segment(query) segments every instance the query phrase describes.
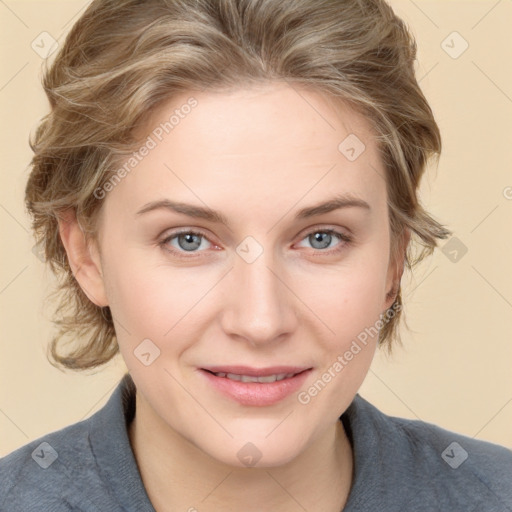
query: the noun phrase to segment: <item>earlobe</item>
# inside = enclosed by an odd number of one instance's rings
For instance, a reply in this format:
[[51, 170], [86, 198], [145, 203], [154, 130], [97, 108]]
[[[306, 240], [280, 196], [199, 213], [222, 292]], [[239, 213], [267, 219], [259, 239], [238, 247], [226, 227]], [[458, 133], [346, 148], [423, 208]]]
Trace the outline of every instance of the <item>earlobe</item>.
[[400, 241], [397, 256], [394, 261], [391, 262], [388, 271], [388, 279], [386, 285], [386, 294], [384, 306], [384, 310], [392, 306], [398, 294], [401, 280], [405, 266], [405, 259], [407, 248], [409, 244], [411, 233], [406, 227]]
[[88, 240], [77, 219], [73, 209], [69, 209], [59, 215], [58, 221], [59, 227], [59, 234], [67, 254], [69, 264], [74, 275], [77, 281], [84, 292], [91, 301], [98, 306], [104, 307], [108, 305], [102, 272], [101, 263], [98, 250], [95, 244]]

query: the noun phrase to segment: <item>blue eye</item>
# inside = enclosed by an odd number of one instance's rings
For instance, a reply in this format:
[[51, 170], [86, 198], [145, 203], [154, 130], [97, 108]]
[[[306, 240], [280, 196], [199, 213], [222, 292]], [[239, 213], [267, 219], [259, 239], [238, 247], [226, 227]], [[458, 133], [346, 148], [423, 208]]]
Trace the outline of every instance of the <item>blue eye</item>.
[[[182, 231], [171, 233], [158, 244], [167, 251], [178, 257], [187, 258], [199, 257], [208, 247], [207, 243], [211, 244], [205, 234], [199, 231], [189, 230], [182, 230]], [[345, 234], [332, 229], [317, 229], [309, 232], [301, 241], [308, 240], [312, 247], [320, 255], [332, 254], [341, 251], [344, 247], [352, 242], [352, 238]], [[337, 240], [344, 243], [335, 244], [333, 249], [332, 243]]]
[[[162, 245], [167, 246], [170, 244], [174, 249], [169, 249], [173, 253], [177, 249], [179, 249], [175, 252], [197, 252], [197, 249], [201, 248], [203, 244], [202, 242], [207, 239], [204, 234], [200, 232], [190, 231], [183, 231], [176, 233], [172, 234], [166, 238], [162, 241]], [[170, 242], [176, 239], [177, 247]]]
[[351, 241], [351, 238], [344, 234], [339, 232], [332, 229], [326, 229], [322, 230], [316, 230], [309, 233], [303, 240], [307, 239], [314, 249], [318, 249], [320, 251], [329, 252], [333, 251], [324, 251], [324, 249], [329, 248], [332, 242], [338, 239], [348, 243]]

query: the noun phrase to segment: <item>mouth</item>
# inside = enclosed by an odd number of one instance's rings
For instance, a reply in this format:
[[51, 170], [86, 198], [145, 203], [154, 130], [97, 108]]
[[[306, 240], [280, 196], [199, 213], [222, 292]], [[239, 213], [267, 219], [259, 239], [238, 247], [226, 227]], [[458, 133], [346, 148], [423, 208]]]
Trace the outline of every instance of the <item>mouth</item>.
[[215, 372], [205, 369], [204, 370], [218, 377], [246, 383], [249, 382], [270, 383], [287, 379], [291, 378], [300, 373], [308, 370], [302, 370], [301, 372], [279, 373], [274, 373], [266, 375], [254, 375], [240, 374], [228, 372]]
[[218, 367], [202, 368], [200, 373], [204, 375], [209, 383], [218, 391], [241, 404], [251, 406], [266, 406], [279, 402], [300, 388], [312, 370], [312, 368], [300, 367], [275, 367], [259, 369], [239, 366], [231, 367]]
[[281, 365], [262, 368], [258, 368], [240, 365], [228, 365], [223, 366], [212, 366], [201, 368], [215, 374], [237, 375], [251, 377], [263, 377], [277, 375], [294, 375], [312, 368], [305, 366], [299, 366]]

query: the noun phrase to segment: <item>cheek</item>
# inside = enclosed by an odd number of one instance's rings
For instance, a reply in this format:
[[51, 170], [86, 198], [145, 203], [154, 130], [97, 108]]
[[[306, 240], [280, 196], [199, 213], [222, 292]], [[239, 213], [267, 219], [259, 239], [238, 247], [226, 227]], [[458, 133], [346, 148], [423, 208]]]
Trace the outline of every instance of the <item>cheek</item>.
[[316, 380], [298, 396], [298, 402], [306, 407], [311, 406], [317, 410], [327, 410], [336, 415], [347, 408], [355, 394], [362, 384], [371, 365], [378, 342], [381, 310], [387, 266], [387, 262], [375, 256], [371, 263], [367, 260], [357, 265], [348, 265], [319, 283], [325, 291], [312, 296], [309, 304], [329, 329], [323, 327], [321, 335], [318, 331], [316, 341], [321, 348], [321, 352]]
[[322, 270], [306, 275], [296, 276], [294, 290], [301, 297], [308, 307], [325, 325], [325, 331], [327, 335], [339, 348], [340, 344], [348, 343], [367, 327], [373, 326], [378, 319], [383, 310], [388, 260], [384, 256], [386, 252], [384, 247], [378, 247], [356, 253], [339, 266], [328, 271]]
[[121, 350], [133, 350], [143, 339], [150, 338], [162, 349], [167, 348], [171, 339], [173, 351], [178, 353], [185, 348], [187, 342], [186, 337], [177, 335], [185, 324], [189, 333], [194, 323], [190, 320], [201, 306], [201, 301], [215, 284], [217, 277], [211, 270], [207, 271], [198, 267], [191, 269], [180, 268], [160, 263], [156, 265], [148, 262], [147, 255], [128, 250], [123, 253], [123, 258], [112, 258], [106, 267], [105, 278], [107, 293], [112, 313], [117, 322], [116, 329]]

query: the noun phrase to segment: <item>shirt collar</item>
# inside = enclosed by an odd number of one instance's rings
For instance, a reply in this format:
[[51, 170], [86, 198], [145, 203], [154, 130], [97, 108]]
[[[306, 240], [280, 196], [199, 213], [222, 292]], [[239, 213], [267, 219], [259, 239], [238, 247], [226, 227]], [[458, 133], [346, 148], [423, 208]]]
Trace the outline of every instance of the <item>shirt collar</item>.
[[[136, 388], [130, 374], [126, 373], [111, 396], [106, 405], [91, 418], [90, 440], [102, 477], [116, 498], [117, 502], [140, 512], [155, 512], [144, 487], [132, 449], [128, 435], [128, 427], [134, 417]], [[379, 455], [379, 437], [385, 436], [385, 424], [379, 425], [382, 414], [372, 405], [357, 393], [349, 407], [339, 418], [342, 422], [353, 450], [354, 462], [352, 485], [344, 511], [358, 510], [363, 504], [367, 507], [372, 501], [372, 496], [382, 496], [385, 486], [384, 481], [374, 482], [376, 474], [386, 474], [386, 471], [376, 471], [375, 464], [379, 464], [382, 459]], [[362, 454], [373, 454], [370, 460]]]
[[131, 376], [127, 373], [123, 377], [105, 406], [91, 418], [90, 441], [102, 478], [109, 487], [120, 505], [139, 512], [155, 512], [143, 485], [137, 465], [128, 436], [128, 427], [134, 416], [135, 410], [135, 395], [136, 389]]

